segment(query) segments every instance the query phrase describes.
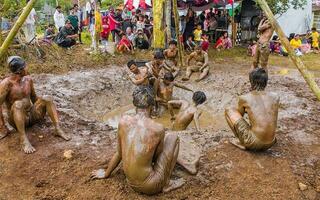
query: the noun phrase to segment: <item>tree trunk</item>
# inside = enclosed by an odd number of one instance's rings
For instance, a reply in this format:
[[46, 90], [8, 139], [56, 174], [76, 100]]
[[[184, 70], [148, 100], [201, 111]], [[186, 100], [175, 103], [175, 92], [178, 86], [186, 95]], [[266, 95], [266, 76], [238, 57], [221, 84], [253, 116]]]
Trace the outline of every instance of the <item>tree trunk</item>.
[[8, 48], [21, 27], [22, 27], [26, 19], [30, 13], [33, 7], [36, 2], [36, 0], [30, 0], [26, 7], [24, 9], [22, 13], [16, 22], [11, 30], [3, 43], [0, 48], [0, 58], [3, 58], [5, 54], [6, 53]]
[[313, 75], [309, 72], [307, 68], [302, 61], [298, 56], [297, 57], [294, 50], [291, 46], [285, 34], [274, 17], [274, 16], [271, 10], [265, 0], [257, 0], [258, 3], [268, 18], [273, 27], [278, 35], [282, 43], [287, 50], [291, 59], [298, 69], [309, 86], [310, 88], [316, 96], [319, 101], [320, 101], [320, 90], [317, 84], [314, 79]]
[[183, 59], [183, 50], [182, 45], [180, 41], [180, 31], [179, 29], [180, 25], [179, 21], [180, 23], [179, 15], [177, 7], [177, 0], [173, 0], [172, 6], [173, 4], [173, 10], [175, 23], [176, 39], [177, 37], [178, 49], [180, 65], [182, 67], [184, 66]]
[[171, 20], [172, 6], [172, 1], [170, 0], [166, 0], [166, 11], [165, 15], [166, 21], [166, 33], [167, 39], [167, 43], [168, 45], [171, 40], [172, 36], [171, 29], [171, 22], [172, 24]]
[[164, 4], [164, 0], [156, 0], [154, 1], [153, 2], [153, 14], [154, 20], [153, 33], [153, 40], [154, 38], [153, 47], [155, 49], [164, 49], [165, 47], [165, 33], [164, 28], [165, 30], [164, 21], [164, 11], [165, 7]]

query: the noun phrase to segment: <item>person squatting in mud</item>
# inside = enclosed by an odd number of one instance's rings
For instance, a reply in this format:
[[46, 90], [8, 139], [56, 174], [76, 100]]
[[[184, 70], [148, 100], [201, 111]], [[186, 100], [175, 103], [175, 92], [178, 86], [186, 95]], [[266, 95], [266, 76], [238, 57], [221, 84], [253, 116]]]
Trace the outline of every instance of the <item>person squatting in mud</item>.
[[[275, 132], [277, 127], [277, 123], [279, 103], [279, 97], [272, 93], [265, 91], [268, 80], [268, 75], [264, 68], [256, 68], [249, 75], [252, 91], [246, 95], [240, 96], [237, 108], [227, 108], [225, 111], [226, 120], [234, 134], [240, 141], [231, 143], [242, 149], [253, 150], [266, 150], [273, 146], [276, 142]], [[250, 125], [244, 118], [244, 114], [248, 114]]]
[[260, 36], [257, 45], [256, 51], [254, 55], [254, 59], [252, 67], [252, 69], [259, 67], [259, 63], [260, 63], [262, 68], [264, 68], [268, 73], [268, 68], [267, 68], [269, 56], [270, 54], [270, 40], [274, 32], [274, 29], [271, 24], [263, 12], [263, 17], [259, 24], [258, 29], [258, 33]]
[[[186, 130], [190, 123], [193, 121], [195, 122], [195, 126], [197, 131], [199, 132], [200, 130], [199, 119], [202, 113], [202, 112], [198, 107], [202, 104], [207, 100], [205, 93], [201, 91], [198, 91], [194, 93], [192, 98], [193, 102], [194, 103], [189, 103], [188, 101], [182, 100], [173, 100], [168, 102], [168, 105], [170, 113], [172, 118], [171, 120], [173, 121], [172, 126], [172, 130], [175, 131], [179, 131]], [[173, 107], [178, 107], [180, 108], [178, 114], [174, 117]]]
[[156, 90], [157, 91], [156, 102], [158, 105], [160, 110], [160, 114], [161, 114], [163, 110], [162, 108], [166, 108], [168, 107], [168, 103], [171, 99], [172, 101], [173, 91], [174, 87], [177, 87], [187, 91], [193, 92], [193, 90], [187, 87], [182, 84], [178, 83], [173, 79], [175, 79], [172, 73], [170, 72], [166, 72], [164, 75], [164, 77], [160, 79], [158, 87]]
[[[203, 51], [201, 47], [202, 46], [197, 46], [194, 52], [190, 54], [187, 60], [187, 64], [188, 64], [186, 75], [182, 80], [184, 81], [188, 81], [190, 78], [193, 72], [201, 72], [201, 73], [198, 79], [195, 80], [198, 82], [204, 79], [209, 73], [209, 61], [207, 52]], [[190, 66], [190, 61], [194, 60], [193, 59], [197, 62], [194, 64], [196, 65]]]
[[166, 69], [168, 71], [172, 73], [174, 77], [178, 77], [177, 76], [180, 70], [178, 67], [178, 61], [177, 63], [178, 55], [177, 42], [174, 40], [173, 40], [169, 42], [169, 48], [163, 51], [165, 57], [164, 66]]
[[32, 153], [36, 151], [29, 141], [26, 132], [26, 127], [31, 126], [43, 119], [47, 112], [55, 128], [54, 134], [66, 140], [70, 139], [68, 135], [64, 133], [60, 126], [57, 111], [52, 98], [48, 96], [45, 96], [41, 98], [36, 95], [32, 78], [28, 74], [26, 63], [21, 57], [15, 56], [8, 57], [9, 70], [13, 73], [10, 76], [1, 81], [0, 86], [0, 139], [1, 139], [8, 135], [9, 131], [5, 124], [4, 118], [2, 110], [2, 105], [5, 103], [9, 111], [9, 117], [8, 121], [10, 125], [17, 129], [17, 130], [20, 135], [20, 141], [24, 152], [28, 154]]
[[152, 90], [150, 87], [142, 86], [137, 87], [133, 93], [133, 103], [136, 108], [136, 116], [131, 116], [127, 115], [122, 117], [119, 123], [118, 130], [118, 145], [117, 150], [109, 163], [107, 170], [101, 169], [92, 172], [91, 178], [94, 179], [108, 178], [121, 161], [126, 178], [128, 183], [135, 191], [150, 195], [164, 191], [164, 192], [172, 190], [182, 186], [182, 183], [170, 181], [170, 177], [176, 164], [179, 151], [179, 137], [175, 134], [166, 134], [163, 125], [155, 122], [150, 118], [151, 106], [154, 105], [154, 95]]

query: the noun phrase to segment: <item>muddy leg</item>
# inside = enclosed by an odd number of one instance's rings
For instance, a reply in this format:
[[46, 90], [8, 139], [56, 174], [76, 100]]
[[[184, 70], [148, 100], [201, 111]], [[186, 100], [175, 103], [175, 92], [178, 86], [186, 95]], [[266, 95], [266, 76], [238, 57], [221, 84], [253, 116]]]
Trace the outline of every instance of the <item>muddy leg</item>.
[[[236, 108], [229, 108], [225, 109], [225, 117], [227, 122], [229, 126], [233, 132], [236, 138], [240, 138], [239, 137], [235, 129], [235, 123], [242, 118], [242, 116]], [[233, 140], [229, 142], [239, 148], [244, 150], [246, 148], [242, 145], [238, 139], [237, 140]]]
[[251, 69], [252, 70], [258, 67], [259, 66], [260, 54], [260, 49], [259, 44], [256, 48], [256, 49], [253, 62]]
[[[164, 175], [169, 176], [164, 178], [167, 180], [165, 185], [163, 189], [162, 188], [163, 192], [167, 192], [180, 188], [184, 183], [181, 179], [175, 180], [170, 180], [170, 177], [174, 168], [176, 164], [179, 151], [179, 137], [175, 134], [166, 134], [164, 141], [163, 154], [166, 154], [163, 156], [166, 156], [168, 160], [167, 161], [169, 165], [167, 165], [169, 168], [164, 170], [170, 170]], [[167, 164], [163, 163], [159, 165], [165, 166], [166, 165]]]
[[209, 67], [208, 66], [204, 69], [203, 70], [199, 77], [196, 81], [197, 82], [198, 82], [204, 79], [209, 73]]
[[52, 98], [48, 96], [43, 97], [43, 98], [38, 100], [35, 105], [36, 107], [36, 111], [42, 115], [43, 116], [44, 116], [46, 112], [47, 112], [55, 128], [55, 135], [60, 137], [67, 141], [71, 139], [70, 138], [60, 127], [60, 125], [57, 111]]
[[192, 71], [191, 67], [187, 67], [186, 76], [181, 79], [184, 81], [188, 81], [190, 79], [192, 72]]
[[[5, 128], [0, 128], [0, 140], [6, 137], [9, 133], [8, 129], [6, 128], [5, 123], [3, 119], [4, 118], [0, 118], [0, 127], [4, 127]], [[4, 112], [2, 110], [2, 106], [0, 106], [0, 113]]]
[[35, 152], [36, 150], [31, 144], [29, 140], [26, 135], [25, 129], [26, 121], [26, 114], [24, 110], [23, 102], [21, 101], [17, 101], [12, 105], [12, 109], [11, 113], [13, 121], [16, 127], [18, 132], [20, 135], [20, 142], [22, 146], [23, 151], [27, 154], [30, 154]]

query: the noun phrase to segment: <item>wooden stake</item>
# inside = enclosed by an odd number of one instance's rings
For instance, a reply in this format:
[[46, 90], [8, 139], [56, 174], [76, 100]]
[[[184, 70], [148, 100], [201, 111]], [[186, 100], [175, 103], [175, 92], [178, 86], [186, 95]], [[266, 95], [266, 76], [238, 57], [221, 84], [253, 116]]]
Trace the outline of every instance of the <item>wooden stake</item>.
[[184, 66], [183, 59], [183, 50], [182, 45], [180, 41], [180, 31], [179, 29], [180, 25], [179, 21], [180, 23], [179, 15], [177, 7], [177, 0], [174, 0], [172, 1], [173, 5], [172, 4], [173, 9], [175, 24], [175, 28], [177, 40], [178, 46], [178, 50], [180, 65], [182, 67]]
[[310, 73], [307, 68], [302, 61], [298, 56], [297, 57], [294, 50], [291, 46], [285, 34], [280, 26], [274, 17], [274, 16], [271, 10], [265, 0], [257, 0], [257, 1], [261, 8], [269, 19], [269, 21], [275, 30], [282, 43], [287, 50], [291, 59], [298, 69], [307, 83], [310, 88], [316, 96], [319, 101], [320, 101], [320, 90], [317, 84], [314, 79], [313, 74]]
[[13, 40], [16, 35], [21, 27], [22, 27], [25, 21], [30, 13], [36, 2], [36, 0], [30, 0], [26, 7], [24, 8], [22, 13], [16, 22], [11, 30], [0, 48], [0, 58], [3, 58]]
[[167, 44], [169, 44], [169, 41], [170, 43], [172, 37], [171, 28], [172, 21], [171, 21], [172, 5], [172, 1], [170, 0], [166, 0], [166, 11], [165, 15], [166, 21], [166, 28], [167, 40]]

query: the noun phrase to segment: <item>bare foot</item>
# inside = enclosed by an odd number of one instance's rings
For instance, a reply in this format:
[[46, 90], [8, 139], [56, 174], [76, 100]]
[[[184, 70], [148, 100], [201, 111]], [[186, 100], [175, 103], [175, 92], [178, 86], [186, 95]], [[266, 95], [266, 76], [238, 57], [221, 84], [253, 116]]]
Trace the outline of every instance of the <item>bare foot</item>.
[[183, 76], [182, 81], [189, 81], [189, 78], [188, 77], [184, 77]]
[[181, 187], [185, 184], [185, 180], [182, 178], [175, 180], [170, 180], [170, 181], [168, 185], [164, 187], [162, 191], [165, 193], [172, 191]]
[[196, 175], [198, 171], [197, 168], [197, 164], [196, 162], [194, 163], [182, 162], [184, 161], [178, 160], [177, 163], [181, 165], [186, 171], [192, 175]]
[[30, 143], [29, 141], [24, 141], [22, 145], [23, 150], [26, 154], [30, 154], [35, 152], [36, 150]]
[[237, 139], [233, 139], [229, 141], [231, 144], [241, 149], [242, 150], [246, 150], [246, 147], [242, 145], [241, 144], [239, 140]]
[[55, 131], [55, 136], [59, 136], [60, 137], [67, 141], [69, 141], [71, 139], [70, 136], [69, 136], [59, 127], [57, 127]]

